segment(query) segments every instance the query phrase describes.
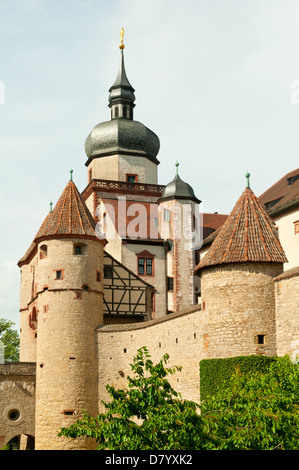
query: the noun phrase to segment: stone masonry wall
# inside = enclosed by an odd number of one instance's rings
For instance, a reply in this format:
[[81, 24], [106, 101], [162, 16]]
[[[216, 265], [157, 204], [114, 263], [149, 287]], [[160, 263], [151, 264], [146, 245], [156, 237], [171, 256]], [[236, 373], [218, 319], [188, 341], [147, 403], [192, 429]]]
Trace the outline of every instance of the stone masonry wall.
[[276, 354], [275, 307], [273, 278], [282, 272], [282, 264], [258, 263], [238, 263], [205, 268], [202, 273], [202, 309], [204, 352], [204, 358], [213, 358], [255, 354], [259, 353], [271, 356]]
[[132, 375], [130, 365], [139, 348], [146, 346], [154, 362], [158, 362], [166, 352], [170, 355], [169, 366], [175, 365], [184, 367], [181, 371], [169, 377], [173, 386], [184, 398], [199, 401], [199, 362], [202, 356], [202, 339], [200, 315], [200, 305], [181, 312], [168, 315], [163, 318], [133, 325], [110, 325], [99, 327], [97, 331], [98, 365], [98, 393], [99, 409], [102, 410], [101, 400], [110, 401], [105, 386], [109, 384], [121, 389], [127, 385], [127, 375]]
[[299, 356], [299, 267], [288, 270], [275, 279], [276, 318], [277, 353], [280, 357], [287, 354], [294, 354]]
[[7, 362], [6, 364], [0, 364], [0, 449], [16, 436], [24, 435], [35, 436], [35, 377], [36, 365], [33, 363], [11, 363]]

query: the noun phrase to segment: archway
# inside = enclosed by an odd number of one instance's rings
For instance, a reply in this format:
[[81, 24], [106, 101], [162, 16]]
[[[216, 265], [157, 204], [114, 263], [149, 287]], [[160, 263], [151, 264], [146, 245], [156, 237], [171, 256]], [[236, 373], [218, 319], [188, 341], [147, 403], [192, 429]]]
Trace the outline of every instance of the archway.
[[4, 447], [4, 450], [34, 450], [35, 448], [35, 440], [34, 436], [30, 435], [23, 434], [21, 435], [17, 435], [10, 439]]

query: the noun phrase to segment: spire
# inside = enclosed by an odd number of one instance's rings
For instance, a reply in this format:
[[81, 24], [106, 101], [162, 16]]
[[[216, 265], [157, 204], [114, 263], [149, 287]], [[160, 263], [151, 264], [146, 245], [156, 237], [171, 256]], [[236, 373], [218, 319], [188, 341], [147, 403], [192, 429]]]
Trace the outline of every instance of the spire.
[[249, 188], [250, 188], [250, 179], [249, 181], [250, 177], [250, 174], [247, 169], [247, 172], [245, 176], [247, 181], [246, 187]]
[[50, 204], [50, 210], [25, 255], [19, 260], [18, 265], [20, 267], [28, 262], [37, 250], [38, 244], [42, 239], [65, 238], [86, 238], [96, 240], [106, 244], [105, 240], [97, 236], [95, 230], [95, 223], [93, 218], [81, 196], [74, 182], [70, 180], [64, 190], [53, 210], [52, 209], [52, 201]]
[[220, 229], [218, 234], [207, 253], [196, 268], [195, 271], [205, 267], [231, 263], [256, 262], [262, 262], [283, 263], [287, 262], [286, 256], [278, 238], [277, 232], [272, 220], [267, 213], [258, 199], [249, 187], [249, 172], [246, 173], [247, 182], [247, 186], [238, 200], [228, 218]]
[[111, 109], [111, 118], [126, 118], [133, 119], [133, 109], [135, 106], [134, 102], [135, 100], [134, 89], [131, 85], [127, 77], [125, 69], [124, 58], [124, 48], [123, 39], [124, 31], [122, 27], [121, 34], [121, 42], [119, 46], [120, 52], [120, 60], [118, 72], [115, 82], [109, 90], [110, 93], [109, 98], [109, 106]]
[[[95, 223], [78, 190], [71, 178], [53, 210], [50, 211], [39, 230], [34, 240], [35, 242], [40, 238], [46, 237], [63, 236], [85, 236], [97, 238], [95, 231]], [[72, 169], [70, 173], [72, 174]]]
[[123, 45], [124, 30], [123, 27], [120, 32], [121, 42], [119, 46], [120, 49], [124, 49], [125, 47], [124, 43]]

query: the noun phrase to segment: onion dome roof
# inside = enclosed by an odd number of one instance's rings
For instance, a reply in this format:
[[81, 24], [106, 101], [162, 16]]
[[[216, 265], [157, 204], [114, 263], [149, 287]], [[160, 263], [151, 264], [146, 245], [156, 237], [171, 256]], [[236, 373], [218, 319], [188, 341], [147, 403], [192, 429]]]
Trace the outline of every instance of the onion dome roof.
[[111, 120], [97, 124], [92, 130], [85, 141], [85, 152], [88, 158], [86, 165], [87, 167], [93, 158], [98, 158], [115, 154], [121, 154], [141, 156], [149, 159], [155, 163], [159, 164], [157, 157], [160, 147], [160, 142], [157, 135], [140, 122], [133, 120], [133, 111], [135, 98], [134, 89], [131, 85], [127, 77], [125, 69], [124, 60], [123, 44], [120, 45], [120, 60], [118, 72], [116, 79], [114, 83], [109, 90], [109, 106], [111, 109]]
[[109, 155], [116, 153], [123, 153], [144, 156], [157, 163], [159, 163], [156, 157], [159, 151], [160, 143], [158, 138], [155, 133], [139, 122], [128, 119], [118, 118], [98, 124], [93, 129], [87, 138], [85, 144], [85, 151], [88, 159]]

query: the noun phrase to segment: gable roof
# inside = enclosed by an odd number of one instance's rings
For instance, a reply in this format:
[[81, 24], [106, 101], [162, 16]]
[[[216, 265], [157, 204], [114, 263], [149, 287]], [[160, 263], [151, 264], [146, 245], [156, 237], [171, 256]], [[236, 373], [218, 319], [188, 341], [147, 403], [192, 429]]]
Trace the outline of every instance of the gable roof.
[[292, 206], [299, 204], [299, 168], [288, 173], [284, 176], [261, 195], [259, 198], [261, 202], [265, 207], [269, 214], [273, 215], [277, 212], [280, 212], [287, 209]]
[[229, 263], [254, 262], [271, 262], [282, 263], [287, 262], [285, 254], [280, 244], [274, 224], [264, 208], [258, 199], [248, 186], [240, 197], [232, 211], [220, 229], [212, 245], [195, 270], [196, 271], [204, 267]]

